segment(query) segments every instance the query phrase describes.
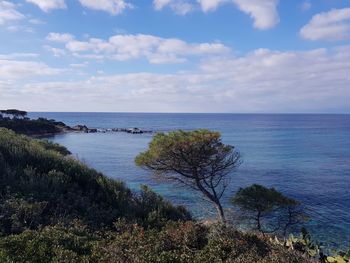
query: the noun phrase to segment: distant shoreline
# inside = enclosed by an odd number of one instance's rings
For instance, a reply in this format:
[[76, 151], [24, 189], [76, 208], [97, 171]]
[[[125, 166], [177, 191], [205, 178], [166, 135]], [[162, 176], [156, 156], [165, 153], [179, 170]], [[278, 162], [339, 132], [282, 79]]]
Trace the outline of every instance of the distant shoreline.
[[155, 133], [151, 130], [146, 130], [135, 127], [131, 128], [114, 128], [106, 129], [90, 128], [85, 125], [81, 125], [81, 124], [71, 127], [60, 121], [57, 121], [53, 119], [48, 119], [40, 117], [38, 119], [20, 118], [12, 117], [14, 118], [5, 118], [1, 117], [0, 120], [0, 127], [9, 129], [15, 131], [16, 133], [26, 135], [34, 138], [50, 136], [67, 133], [73, 132], [80, 133], [96, 133], [119, 132], [124, 132], [134, 134]]
[[270, 112], [264, 113], [237, 113], [231, 112], [233, 113], [227, 112], [113, 112], [95, 111], [97, 112], [91, 111], [30, 111], [29, 113], [35, 114], [39, 114], [41, 113], [45, 114], [50, 113], [57, 114], [55, 113], [68, 114], [146, 114], [153, 115], [157, 114], [162, 115], [168, 115], [166, 114], [173, 115], [307, 115], [311, 116], [320, 115], [328, 115], [332, 116], [337, 115], [350, 115], [350, 113], [302, 113], [304, 112], [298, 113], [286, 113], [288, 112], [282, 113], [268, 113]]

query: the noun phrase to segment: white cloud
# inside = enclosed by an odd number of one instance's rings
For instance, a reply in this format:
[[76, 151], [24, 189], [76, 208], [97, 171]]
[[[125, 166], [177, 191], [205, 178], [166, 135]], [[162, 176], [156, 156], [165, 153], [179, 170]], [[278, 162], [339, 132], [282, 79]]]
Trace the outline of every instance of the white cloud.
[[5, 80], [12, 79], [21, 79], [24, 77], [42, 76], [55, 75], [59, 74], [63, 72], [63, 70], [55, 68], [52, 68], [45, 64], [41, 62], [33, 61], [23, 61], [3, 59], [0, 59], [0, 78]]
[[253, 18], [254, 22], [254, 27], [263, 30], [268, 29], [273, 27], [279, 23], [279, 16], [277, 11], [277, 7], [279, 0], [233, 0], [233, 1], [241, 11], [248, 14]]
[[6, 31], [7, 30], [11, 32], [20, 32], [18, 31], [29, 33], [33, 33], [34, 31], [35, 30], [31, 27], [25, 25], [21, 25], [17, 24], [15, 25], [10, 25], [6, 27]]
[[172, 2], [172, 0], [154, 0], [153, 3], [155, 9], [157, 10], [161, 10]]
[[303, 27], [300, 31], [301, 36], [306, 39], [311, 40], [325, 40], [327, 41], [342, 40], [350, 38], [350, 8], [345, 8], [341, 9], [333, 9], [329, 12], [325, 12], [314, 15], [309, 23]]
[[70, 64], [70, 67], [75, 68], [83, 68], [87, 67], [89, 63], [87, 62], [83, 62], [85, 63], [74, 63]]
[[[259, 49], [242, 56], [234, 58], [203, 61], [198, 69], [190, 72], [182, 72], [170, 74], [159, 74], [146, 72], [123, 74], [100, 74], [77, 81], [43, 82], [44, 81], [29, 82], [23, 86], [23, 105], [27, 105], [30, 110], [107, 111], [142, 111], [183, 112], [323, 112], [331, 111], [350, 112], [350, 107], [348, 102], [350, 98], [350, 45], [333, 49], [318, 49], [307, 51], [289, 51], [283, 52], [266, 49]], [[80, 104], [75, 102], [78, 95]]]
[[26, 2], [33, 4], [37, 6], [42, 10], [45, 12], [48, 12], [55, 9], [64, 9], [67, 7], [65, 3], [65, 0], [26, 0]]
[[[82, 6], [83, 6], [90, 9], [104, 11], [109, 13], [113, 15], [116, 15], [121, 13], [126, 9], [131, 8], [134, 6], [124, 0], [79, 0]], [[67, 8], [66, 1], [64, 0], [26, 0], [26, 2], [31, 3], [36, 5], [42, 10], [45, 12], [48, 12], [55, 9], [65, 9]]]
[[74, 38], [74, 36], [70, 34], [64, 33], [65, 34], [57, 33], [51, 33], [53, 32], [49, 33], [47, 37], [45, 38], [49, 41], [56, 42], [66, 43], [73, 40]]
[[153, 3], [155, 10], [159, 11], [168, 6], [177, 14], [180, 15], [185, 15], [193, 10], [193, 4], [186, 0], [154, 0]]
[[227, 0], [197, 0], [201, 7], [204, 12], [212, 11], [216, 9], [221, 4], [225, 2], [227, 2]]
[[90, 9], [104, 11], [109, 13], [113, 15], [117, 15], [122, 13], [125, 9], [132, 8], [132, 4], [129, 3], [124, 0], [97, 0], [99, 1], [93, 0], [79, 0], [79, 1], [83, 6], [88, 8]]
[[14, 4], [8, 1], [6, 1], [0, 0], [0, 26], [5, 26], [6, 31], [15, 32], [20, 32], [18, 31], [29, 33], [33, 33], [35, 29], [31, 26], [28, 25], [30, 24], [35, 25], [39, 24], [39, 20], [42, 23], [40, 20], [35, 19], [31, 19], [17, 10], [17, 8], [21, 5], [19, 4]]
[[0, 59], [3, 60], [8, 60], [22, 58], [35, 58], [39, 56], [39, 54], [35, 53], [12, 53], [8, 54], [0, 54]]
[[255, 28], [263, 30], [268, 29], [273, 27], [279, 23], [279, 15], [277, 11], [277, 6], [280, 0], [195, 0], [153, 0], [153, 3], [155, 10], [161, 10], [168, 6], [176, 13], [184, 15], [196, 8], [195, 7], [195, 3], [199, 4], [199, 5], [203, 12], [207, 12], [216, 10], [221, 4], [228, 3], [232, 3], [240, 10], [245, 13], [250, 15], [253, 19]]
[[10, 2], [6, 1], [0, 1], [0, 25], [2, 25], [6, 24], [10, 22], [22, 20], [26, 17], [18, 11], [16, 9], [16, 5]]
[[192, 4], [185, 2], [179, 1], [170, 6], [174, 11], [177, 14], [181, 15], [185, 15], [193, 10], [193, 8]]
[[52, 53], [54, 57], [61, 57], [65, 55], [66, 55], [66, 51], [62, 49], [49, 46], [50, 45], [44, 45], [43, 47], [48, 51]]
[[65, 47], [67, 51], [71, 52], [74, 56], [82, 58], [101, 59], [109, 59], [121, 61], [136, 59], [146, 59], [151, 63], [157, 64], [170, 63], [178, 63], [186, 61], [188, 56], [199, 56], [218, 55], [227, 53], [231, 50], [222, 44], [218, 43], [188, 43], [179, 39], [171, 38], [163, 38], [151, 35], [145, 35], [141, 34], [135, 35], [115, 35], [106, 40], [95, 38], [91, 38], [86, 41], [75, 40], [73, 36], [69, 34], [50, 33], [47, 38], [48, 39], [53, 41], [65, 43]]
[[55, 48], [51, 47], [51, 49], [48, 49], [51, 51], [55, 57], [60, 57], [65, 55], [66, 53], [63, 49]]

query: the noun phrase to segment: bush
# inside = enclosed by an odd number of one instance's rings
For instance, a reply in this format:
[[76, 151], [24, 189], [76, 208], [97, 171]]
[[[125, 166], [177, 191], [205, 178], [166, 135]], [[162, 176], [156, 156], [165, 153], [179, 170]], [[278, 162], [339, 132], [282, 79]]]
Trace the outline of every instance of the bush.
[[169, 202], [165, 200], [159, 195], [155, 193], [146, 185], [142, 185], [140, 194], [136, 198], [137, 205], [138, 209], [137, 213], [137, 217], [142, 219], [142, 222], [144, 222], [144, 225], [148, 225], [154, 227], [160, 227], [164, 225], [170, 218], [173, 220], [191, 220], [191, 216], [189, 212], [182, 206], [174, 206]]
[[59, 146], [18, 135], [6, 129], [0, 129], [0, 262], [8, 263], [47, 262], [95, 262], [142, 263], [146, 262], [175, 263], [250, 262], [266, 262], [302, 263], [311, 261], [295, 251], [288, 251], [284, 246], [255, 235], [241, 233], [231, 228], [220, 225], [207, 226], [191, 220], [190, 213], [183, 207], [173, 205], [144, 185], [139, 193], [133, 193], [121, 182], [110, 179], [65, 154]]
[[11, 235], [4, 238], [0, 239], [0, 262], [15, 262], [19, 263], [24, 262], [38, 263], [53, 262], [88, 262], [88, 258], [91, 253], [93, 243], [96, 239], [92, 234], [88, 232], [84, 226], [79, 225], [76, 221], [73, 226], [68, 227], [60, 226], [46, 227], [37, 231], [28, 230], [18, 235]]
[[148, 230], [136, 225], [124, 225], [118, 228], [123, 230], [117, 234], [111, 234], [109, 239], [97, 242], [93, 249], [93, 261], [108, 262], [170, 262], [188, 263], [239, 262], [245, 263], [258, 262], [275, 262], [294, 263], [311, 262], [299, 254], [288, 250], [281, 246], [273, 245], [268, 241], [254, 235], [244, 234], [238, 232], [230, 228], [226, 228], [221, 231], [219, 235], [212, 235], [210, 232], [218, 226], [212, 226], [206, 227], [201, 224], [193, 222], [186, 222], [184, 223], [170, 223], [158, 231], [152, 230]]
[[63, 123], [59, 123], [42, 118], [36, 119], [38, 120], [33, 120], [26, 118], [21, 119], [17, 118], [9, 119], [11, 118], [0, 118], [0, 127], [6, 128], [15, 131], [16, 133], [30, 135], [53, 134], [62, 132], [65, 128], [69, 128]]
[[40, 225], [44, 223], [42, 215], [47, 205], [47, 202], [34, 202], [30, 200], [25, 200], [21, 198], [10, 198], [6, 199], [2, 199], [0, 205], [0, 213], [1, 217], [0, 226], [0, 233], [4, 235], [4, 234], [15, 233], [19, 233], [27, 229], [35, 229]]
[[[65, 152], [62, 153], [62, 148], [54, 144], [34, 140], [27, 137], [18, 135], [6, 129], [0, 129], [0, 167], [3, 171], [0, 175], [1, 194], [0, 203], [5, 204], [6, 200], [15, 196], [24, 202], [35, 204], [45, 203], [45, 208], [42, 212], [40, 223], [45, 225], [78, 219], [95, 229], [106, 227], [111, 227], [116, 220], [121, 217], [143, 224], [163, 224], [169, 220], [185, 220], [190, 219], [189, 213], [182, 207], [176, 207], [165, 201], [150, 190], [142, 191], [141, 196], [131, 192], [122, 182], [110, 179], [70, 157], [64, 156]], [[147, 198], [154, 201], [153, 206], [146, 202]], [[9, 226], [4, 232], [9, 234]], [[12, 221], [11, 225], [16, 224]]]
[[56, 143], [51, 142], [47, 140], [38, 140], [38, 143], [42, 145], [46, 150], [50, 150], [55, 151], [65, 156], [70, 155], [71, 153], [67, 148], [63, 146]]

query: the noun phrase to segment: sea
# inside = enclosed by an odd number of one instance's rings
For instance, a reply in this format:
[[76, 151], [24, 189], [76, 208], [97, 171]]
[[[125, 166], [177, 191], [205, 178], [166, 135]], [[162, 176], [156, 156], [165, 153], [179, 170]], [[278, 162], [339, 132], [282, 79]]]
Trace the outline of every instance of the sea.
[[[43, 117], [60, 121], [72, 126], [79, 124], [85, 125], [90, 128], [106, 129], [117, 128], [137, 128], [159, 132], [182, 130], [208, 129], [221, 132], [223, 143], [233, 145], [242, 155], [243, 163], [231, 176], [231, 183], [223, 199], [224, 207], [231, 211], [230, 197], [241, 187], [245, 187], [255, 183], [275, 188], [288, 196], [298, 200], [304, 205], [310, 219], [305, 224], [314, 239], [321, 243], [325, 248], [350, 249], [350, 115], [324, 114], [175, 114], [161, 113], [86, 113], [30, 112], [29, 117], [34, 118]], [[112, 178], [123, 181], [133, 190], [138, 191], [141, 184], [149, 185], [152, 189], [174, 203], [186, 206], [197, 219], [209, 219], [215, 216], [213, 208], [196, 193], [189, 190], [167, 182], [157, 180], [150, 172], [136, 166], [133, 160], [138, 154], [146, 149], [154, 134], [130, 134], [122, 132], [68, 133], [47, 138], [65, 146], [73, 153], [74, 157]]]

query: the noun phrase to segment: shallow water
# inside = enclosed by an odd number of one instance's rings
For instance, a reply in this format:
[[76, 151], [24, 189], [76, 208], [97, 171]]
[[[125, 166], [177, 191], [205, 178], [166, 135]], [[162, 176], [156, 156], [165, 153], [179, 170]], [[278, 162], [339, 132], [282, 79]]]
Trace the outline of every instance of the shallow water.
[[[157, 114], [135, 113], [30, 113], [30, 117], [46, 117], [62, 121], [69, 125], [84, 124], [91, 128], [124, 128], [135, 127], [160, 131], [166, 131], [180, 129], [188, 130], [203, 128], [220, 131], [224, 142], [236, 146], [243, 156], [243, 163], [239, 169], [232, 177], [231, 187], [225, 198], [225, 205], [229, 207], [228, 197], [238, 188], [257, 183], [276, 188], [287, 195], [297, 199], [304, 203], [310, 211], [312, 219], [306, 226], [319, 241], [331, 247], [350, 247], [350, 115], [317, 115], [221, 114]], [[212, 216], [208, 205], [193, 194], [184, 189], [156, 181], [150, 174], [134, 165], [134, 157], [146, 148], [153, 135], [149, 134], [135, 135], [123, 133], [109, 133], [81, 134], [71, 133], [55, 136], [50, 139], [68, 147], [71, 152], [81, 160], [110, 177], [125, 181], [132, 188], [137, 190], [140, 184], [149, 184], [156, 191], [176, 203], [186, 205], [198, 217]]]

